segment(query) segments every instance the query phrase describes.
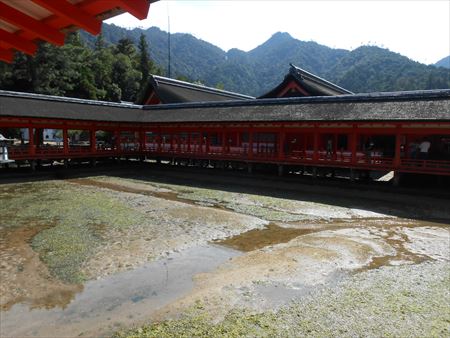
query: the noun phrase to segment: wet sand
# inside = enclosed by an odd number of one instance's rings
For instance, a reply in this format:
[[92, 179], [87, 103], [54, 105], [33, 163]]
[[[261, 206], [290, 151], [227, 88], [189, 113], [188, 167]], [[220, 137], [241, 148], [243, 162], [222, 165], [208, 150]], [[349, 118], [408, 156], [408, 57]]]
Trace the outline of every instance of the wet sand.
[[[223, 178], [222, 189], [209, 177], [164, 172], [140, 173], [123, 177], [108, 175], [0, 185], [0, 200], [9, 210], [0, 221], [1, 331], [5, 337], [39, 336], [43, 337], [108, 336], [119, 329], [123, 330], [152, 321], [178, 317], [200, 302], [202, 309], [218, 321], [235, 309], [247, 309], [256, 313], [275, 311], [322, 289], [371, 271], [386, 268], [397, 269], [437, 262], [448, 266], [450, 239], [449, 225], [450, 215], [445, 199], [429, 196], [418, 201], [415, 196], [399, 195], [381, 191], [352, 193], [344, 189], [307, 186], [296, 192], [292, 186], [283, 193], [283, 183], [273, 185], [269, 182], [252, 184], [239, 178]], [[54, 202], [58, 207], [45, 209]], [[19, 320], [27, 324], [17, 326]]]
[[[211, 270], [240, 253], [236, 251], [215, 246], [201, 246], [168, 255], [167, 257], [131, 270], [122, 272], [103, 278], [86, 282], [82, 291], [76, 294], [68, 305], [49, 309], [43, 308], [35, 308], [30, 311], [30, 306], [23, 301], [2, 313], [2, 336], [24, 337], [29, 336], [46, 337], [99, 336], [111, 334], [122, 327], [127, 327], [145, 322], [148, 318], [148, 314], [156, 311], [169, 304], [192, 289], [194, 275]], [[19, 317], [22, 324], [16, 325]]]

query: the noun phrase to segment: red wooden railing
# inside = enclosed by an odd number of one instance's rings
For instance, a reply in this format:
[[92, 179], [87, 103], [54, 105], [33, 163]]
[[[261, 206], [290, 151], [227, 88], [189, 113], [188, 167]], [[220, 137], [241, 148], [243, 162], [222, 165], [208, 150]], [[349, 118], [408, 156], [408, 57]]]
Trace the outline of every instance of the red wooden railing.
[[8, 147], [9, 157], [14, 160], [56, 159], [77, 158], [96, 158], [101, 157], [140, 156], [174, 158], [178, 157], [217, 160], [229, 160], [251, 162], [262, 162], [298, 165], [321, 166], [374, 170], [391, 170], [403, 172], [433, 174], [450, 175], [450, 160], [418, 159], [401, 159], [396, 161], [391, 157], [385, 157], [380, 153], [375, 152], [367, 153], [357, 151], [354, 155], [347, 150], [330, 153], [322, 150], [316, 153], [312, 150], [297, 150], [279, 154], [279, 148], [274, 145], [262, 144], [254, 144], [251, 150], [247, 143], [240, 147], [238, 146], [199, 144], [195, 143], [191, 144], [159, 143], [155, 141], [141, 144], [139, 142], [121, 143], [116, 146], [98, 146], [93, 148], [89, 145], [69, 145], [65, 151], [64, 145], [16, 145]]

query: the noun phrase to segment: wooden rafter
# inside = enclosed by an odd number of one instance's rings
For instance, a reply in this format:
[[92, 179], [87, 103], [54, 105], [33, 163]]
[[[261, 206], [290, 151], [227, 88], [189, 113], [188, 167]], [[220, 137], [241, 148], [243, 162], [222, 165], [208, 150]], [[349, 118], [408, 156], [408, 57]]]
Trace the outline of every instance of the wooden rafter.
[[94, 35], [100, 33], [102, 20], [115, 16], [124, 12], [128, 12], [137, 18], [142, 20], [147, 17], [150, 4], [159, 0], [83, 0], [74, 4], [67, 0], [29, 0], [20, 4], [20, 6], [15, 6], [17, 0], [0, 0], [0, 20], [4, 23], [3, 28], [11, 25], [12, 29], [0, 29], [0, 61], [11, 62], [14, 56], [15, 50], [24, 52], [31, 55], [35, 53], [37, 49], [36, 40], [43, 40], [56, 45], [63, 45], [67, 31], [79, 28], [83, 29]]
[[7, 22], [24, 30], [31, 31], [36, 34], [39, 38], [57, 45], [63, 45], [64, 41], [65, 35], [59, 31], [25, 14], [20, 11], [9, 6], [2, 2], [0, 2], [0, 19], [1, 19]]
[[11, 33], [6, 31], [2, 29], [0, 29], [0, 41], [1, 41], [14, 48], [27, 54], [32, 55], [34, 54], [37, 48], [36, 44], [33, 43], [28, 40], [21, 37], [14, 33]]
[[292, 89], [293, 89], [305, 96], [310, 96], [310, 94], [303, 88], [293, 81], [291, 81], [278, 95], [278, 97], [283, 97]]
[[145, 19], [147, 17], [148, 9], [149, 11], [150, 2], [146, 0], [115, 0], [112, 2], [115, 2], [117, 6], [123, 9], [131, 14], [137, 18], [141, 20]]
[[11, 50], [7, 49], [0, 48], [0, 60], [6, 62], [10, 63], [13, 60], [14, 54]]
[[55, 14], [66, 19], [66, 20], [70, 21], [75, 25], [85, 30], [94, 35], [96, 35], [100, 32], [101, 28], [101, 22], [94, 17], [85, 12], [78, 7], [64, 0], [63, 1], [45, 0], [32, 0], [33, 2]]

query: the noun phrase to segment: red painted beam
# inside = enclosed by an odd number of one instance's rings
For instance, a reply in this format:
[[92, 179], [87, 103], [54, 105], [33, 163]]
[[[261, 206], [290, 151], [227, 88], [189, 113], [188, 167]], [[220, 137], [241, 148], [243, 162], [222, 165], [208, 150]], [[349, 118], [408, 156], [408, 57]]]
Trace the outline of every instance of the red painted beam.
[[14, 53], [10, 50], [0, 48], [0, 60], [9, 63], [11, 63], [13, 59], [14, 55]]
[[147, 18], [150, 5], [150, 1], [146, 0], [114, 0], [117, 6], [135, 16], [137, 19], [142, 20]]
[[94, 35], [99, 34], [101, 29], [101, 22], [78, 7], [64, 0], [54, 1], [56, 0], [32, 0], [33, 2], [55, 14], [66, 19], [71, 22], [75, 25], [85, 30]]
[[30, 31], [38, 36], [39, 38], [57, 45], [63, 45], [65, 36], [64, 34], [55, 29], [54, 29], [38, 20], [35, 19], [9, 6], [2, 2], [0, 2], [0, 19], [5, 21], [26, 31]]
[[34, 54], [37, 48], [37, 46], [33, 43], [13, 33], [8, 32], [2, 29], [0, 29], [0, 40], [10, 46], [16, 49], [17, 50], [21, 51], [30, 55]]

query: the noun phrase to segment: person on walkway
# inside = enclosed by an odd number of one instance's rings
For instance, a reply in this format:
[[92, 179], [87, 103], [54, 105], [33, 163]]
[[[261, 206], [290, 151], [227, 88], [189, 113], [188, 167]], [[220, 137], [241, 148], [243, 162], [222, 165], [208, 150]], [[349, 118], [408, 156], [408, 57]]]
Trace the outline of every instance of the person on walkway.
[[419, 158], [422, 159], [428, 159], [429, 150], [431, 146], [431, 144], [429, 140], [427, 139], [425, 139], [420, 143], [419, 148]]

